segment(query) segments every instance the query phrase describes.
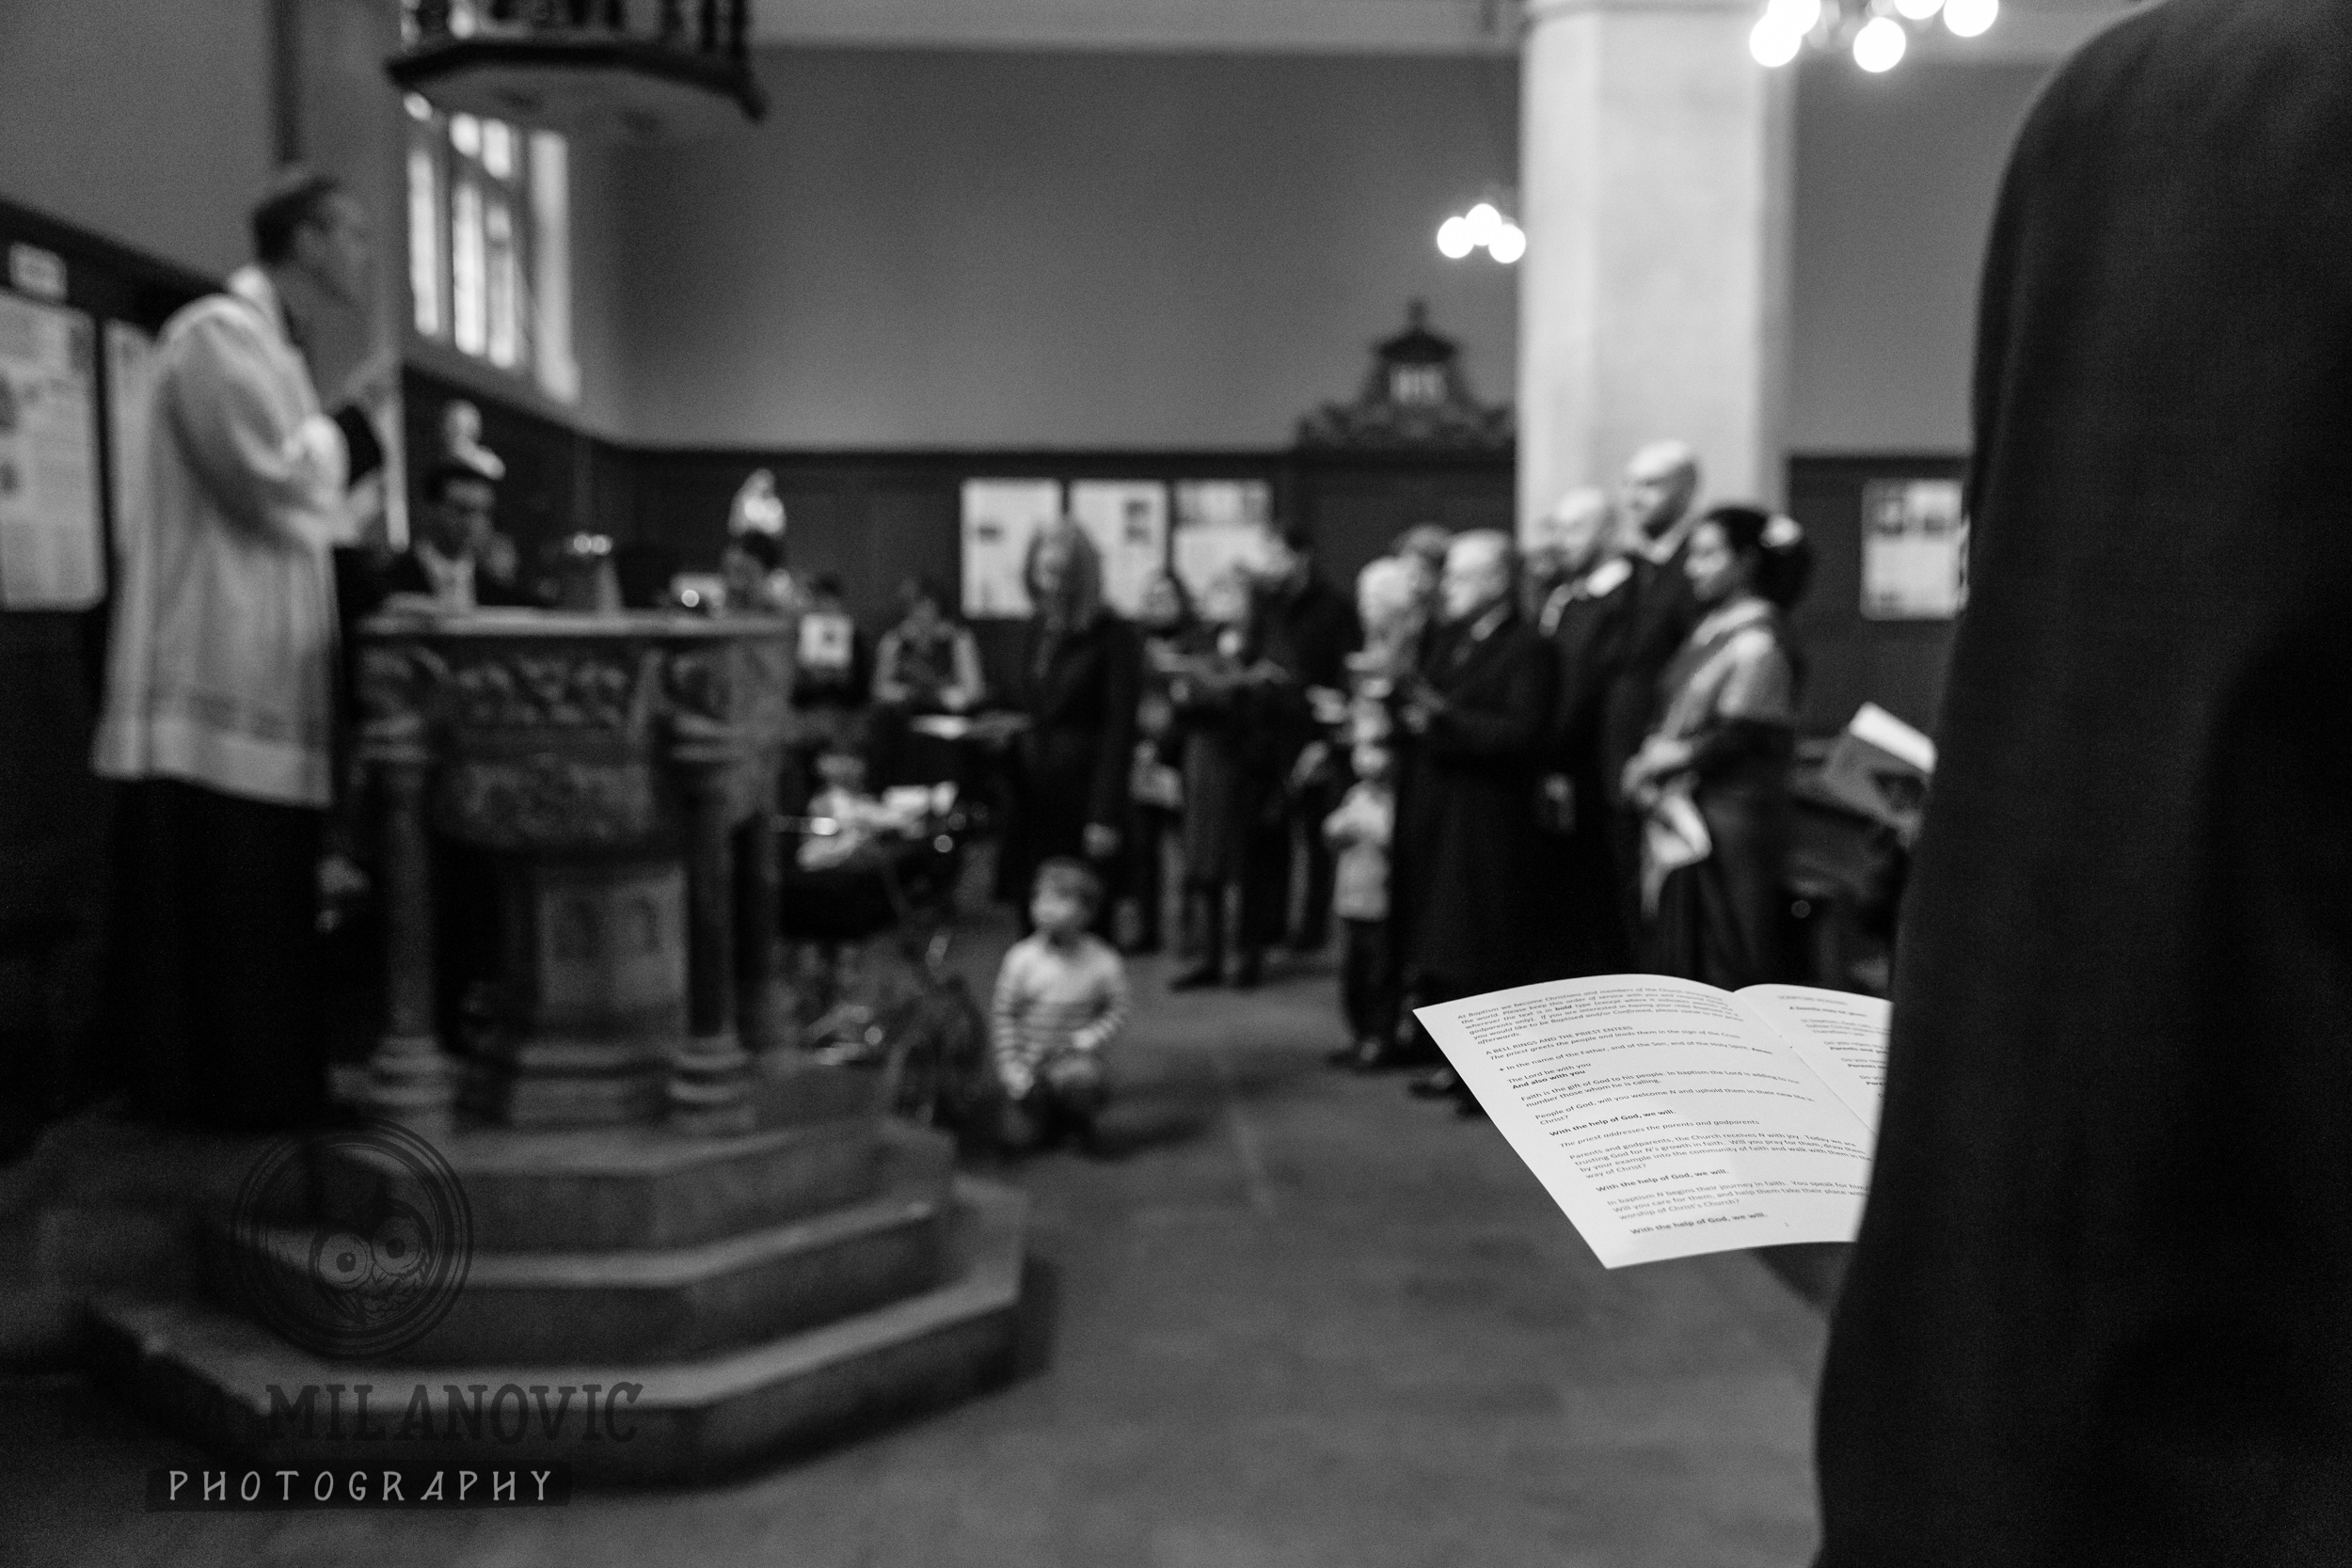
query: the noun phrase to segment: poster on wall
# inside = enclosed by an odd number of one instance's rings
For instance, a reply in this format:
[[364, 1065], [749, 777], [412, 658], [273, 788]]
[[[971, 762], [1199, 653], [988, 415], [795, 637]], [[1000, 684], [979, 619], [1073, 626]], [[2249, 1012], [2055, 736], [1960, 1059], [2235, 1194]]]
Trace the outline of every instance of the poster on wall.
[[1036, 531], [1060, 515], [1061, 483], [1055, 480], [975, 480], [964, 481], [961, 493], [961, 610], [969, 618], [1022, 618], [1032, 610], [1021, 575], [1029, 540]]
[[1272, 486], [1262, 481], [1180, 481], [1175, 487], [1175, 514], [1172, 545], [1172, 570], [1197, 602], [1211, 582], [1233, 570], [1252, 571], [1265, 561], [1271, 543]]
[[103, 595], [103, 517], [98, 488], [93, 324], [88, 314], [0, 292], [0, 609], [66, 610], [87, 608]]
[[1945, 620], [1957, 614], [1964, 603], [1967, 527], [1963, 512], [1963, 487], [1958, 480], [1872, 481], [1863, 487], [1861, 613], [1871, 620]]
[[1168, 562], [1168, 503], [1167, 487], [1158, 482], [1081, 481], [1072, 483], [1070, 510], [1095, 545], [1103, 559], [1104, 597], [1120, 614], [1132, 617], [1138, 611], [1146, 585]]
[[109, 495], [118, 537], [132, 514], [134, 483], [141, 482], [139, 470], [151, 412], [155, 344], [152, 336], [131, 324], [109, 320], [103, 325], [105, 358], [107, 435], [111, 455]]

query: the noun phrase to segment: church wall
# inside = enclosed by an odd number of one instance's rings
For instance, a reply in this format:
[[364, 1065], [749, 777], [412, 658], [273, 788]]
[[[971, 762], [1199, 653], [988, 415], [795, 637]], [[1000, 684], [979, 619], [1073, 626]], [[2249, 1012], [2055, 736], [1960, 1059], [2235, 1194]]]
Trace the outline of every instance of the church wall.
[[1964, 452], [1970, 443], [1968, 395], [1979, 275], [2002, 169], [2019, 123], [2049, 68], [2040, 64], [1913, 63], [1883, 77], [1866, 76], [1842, 58], [1807, 62], [1800, 86], [1797, 122], [1789, 448], [1799, 453]]
[[190, 269], [218, 276], [246, 257], [245, 212], [273, 164], [267, 0], [14, 0], [0, 7], [0, 196]]
[[840, 447], [1266, 447], [1286, 444], [1298, 415], [1356, 390], [1371, 342], [1399, 328], [1408, 298], [1427, 297], [1437, 328], [1465, 341], [1467, 369], [1482, 397], [1507, 398], [1515, 380], [1514, 277], [1506, 267], [1446, 263], [1432, 244], [1437, 224], [1511, 172], [1516, 153], [1516, 71], [1511, 62], [1437, 57], [1139, 55], [769, 49], [759, 64], [773, 107], [762, 127], [691, 148], [616, 156], [631, 437], [656, 445]]

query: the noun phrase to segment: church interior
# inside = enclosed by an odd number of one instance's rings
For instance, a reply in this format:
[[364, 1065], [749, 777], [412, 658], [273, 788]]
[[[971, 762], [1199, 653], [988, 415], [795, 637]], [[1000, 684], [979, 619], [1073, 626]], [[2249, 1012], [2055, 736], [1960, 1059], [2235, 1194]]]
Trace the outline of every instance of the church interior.
[[[1542, 641], [1640, 534], [1643, 484], [1679, 485], [1661, 526], [1804, 539], [1808, 576], [1772, 613], [1795, 671], [1777, 720], [1788, 837], [1770, 884], [1775, 962], [1676, 973], [1883, 996], [1964, 576], [1971, 366], [1986, 236], [2016, 127], [2062, 59], [2134, 8], [2109, 0], [17, 0], [0, 12], [0, 1557], [21, 1561], [942, 1564], [1802, 1564], [1817, 1545], [1812, 1404], [1844, 1247], [1791, 1243], [1605, 1269], [1417, 1024], [1410, 1005], [1642, 963], [1640, 891], [1599, 839], [1620, 766], [1530, 764], [1575, 811], [1533, 863], [1597, 889], [1569, 911], [1507, 863], [1463, 872], [1411, 835], [1442, 792], [1355, 724], [1388, 566], [1419, 558], [1426, 614]], [[210, 308], [266, 277], [310, 431], [338, 425], [319, 688], [333, 697], [294, 806], [192, 806], [169, 725], [111, 742], [136, 594], [171, 598], [172, 569], [129, 566], [180, 463], [206, 508], [205, 395], [173, 404]], [[183, 1507], [170, 1476], [425, 1465], [562, 1469], [562, 1507]], [[1614, 956], [1477, 969], [1410, 920], [1480, 902]], [[224, 888], [284, 847], [304, 819], [297, 959]], [[1075, 1034], [1008, 1022], [1034, 942], [1049, 1021], [1092, 954], [1109, 990]], [[345, 1235], [372, 1237], [373, 1319], [334, 1318], [302, 1279], [346, 1267]], [[1365, 860], [1337, 816], [1395, 766], [1397, 858]], [[1470, 687], [1396, 710], [1400, 759]], [[1566, 570], [1579, 496], [1615, 531]], [[1346, 630], [1299, 631], [1311, 581]]]

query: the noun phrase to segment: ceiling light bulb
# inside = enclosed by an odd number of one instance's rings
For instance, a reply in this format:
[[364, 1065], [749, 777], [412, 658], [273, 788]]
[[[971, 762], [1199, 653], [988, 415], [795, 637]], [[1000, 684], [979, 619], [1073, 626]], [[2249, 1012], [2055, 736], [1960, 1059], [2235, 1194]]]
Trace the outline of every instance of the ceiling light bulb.
[[1906, 19], [1923, 22], [1932, 18], [1943, 7], [1945, 0], [1895, 0], [1897, 10]]
[[1901, 24], [1889, 17], [1882, 16], [1874, 19], [1863, 27], [1853, 40], [1852, 52], [1855, 62], [1864, 71], [1878, 74], [1890, 70], [1901, 60], [1907, 49], [1908, 34]]
[[1962, 38], [1972, 38], [1981, 35], [1993, 25], [1998, 14], [1998, 0], [1949, 0], [1944, 8], [1945, 24], [1949, 31]]
[[1475, 246], [1470, 236], [1468, 226], [1464, 218], [1459, 215], [1447, 218], [1438, 230], [1437, 243], [1441, 253], [1449, 259], [1457, 260], [1467, 257]]
[[1465, 216], [1469, 237], [1473, 245], [1489, 245], [1502, 224], [1501, 213], [1490, 203], [1483, 201], [1470, 208]]
[[1751, 54], [1759, 65], [1769, 68], [1782, 67], [1793, 60], [1802, 46], [1804, 33], [1769, 13], [1755, 25], [1750, 38]]
[[1505, 264], [1516, 262], [1526, 251], [1526, 238], [1523, 230], [1517, 225], [1506, 221], [1502, 224], [1495, 236], [1489, 243], [1489, 252], [1495, 261]]
[[1799, 35], [1810, 32], [1819, 23], [1822, 10], [1822, 0], [1770, 0], [1765, 16]]

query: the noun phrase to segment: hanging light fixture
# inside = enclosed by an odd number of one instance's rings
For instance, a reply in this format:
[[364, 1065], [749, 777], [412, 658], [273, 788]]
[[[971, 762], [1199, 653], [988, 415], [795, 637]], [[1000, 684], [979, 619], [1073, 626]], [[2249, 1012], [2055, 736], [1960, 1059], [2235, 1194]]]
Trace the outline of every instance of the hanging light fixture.
[[1462, 260], [1483, 247], [1494, 261], [1507, 265], [1518, 261], [1526, 250], [1526, 235], [1502, 211], [1508, 197], [1494, 192], [1463, 214], [1445, 219], [1437, 231], [1438, 249], [1450, 260]]
[[1750, 48], [1755, 60], [1768, 68], [1784, 67], [1807, 49], [1849, 51], [1858, 68], [1876, 74], [1892, 70], [1906, 55], [1915, 34], [1933, 25], [1940, 14], [1944, 27], [1958, 38], [1975, 38], [1986, 32], [1998, 17], [2000, 0], [1769, 0], [1750, 34]]

